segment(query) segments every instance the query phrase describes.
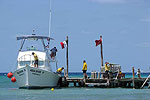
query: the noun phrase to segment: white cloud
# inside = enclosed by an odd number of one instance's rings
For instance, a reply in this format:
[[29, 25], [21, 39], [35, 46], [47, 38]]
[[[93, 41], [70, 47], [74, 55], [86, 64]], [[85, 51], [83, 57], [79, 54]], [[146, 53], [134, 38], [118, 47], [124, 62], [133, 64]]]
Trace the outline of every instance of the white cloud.
[[105, 3], [123, 3], [127, 0], [91, 0], [92, 2]]
[[83, 34], [89, 35], [94, 33], [95, 32], [91, 32], [83, 30], [80, 32]]
[[150, 22], [150, 14], [148, 13], [144, 15], [143, 16], [140, 20], [140, 21], [145, 22]]
[[130, 3], [140, 2], [140, 0], [89, 0], [93, 2], [104, 3], [114, 3], [115, 4], [119, 3], [123, 3], [132, 2]]
[[144, 43], [140, 43], [136, 45], [136, 47], [145, 48], [150, 48], [150, 42], [142, 42]]
[[146, 19], [141, 19], [142, 22], [150, 22], [150, 18], [144, 18]]

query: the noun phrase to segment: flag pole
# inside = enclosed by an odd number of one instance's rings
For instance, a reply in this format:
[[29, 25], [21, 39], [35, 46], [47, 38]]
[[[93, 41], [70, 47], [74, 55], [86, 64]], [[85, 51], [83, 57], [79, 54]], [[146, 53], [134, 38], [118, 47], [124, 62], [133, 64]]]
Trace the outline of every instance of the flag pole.
[[[101, 59], [101, 66], [103, 66], [103, 51], [102, 42], [100, 46]], [[100, 36], [100, 39], [102, 39], [102, 36]]]
[[67, 38], [66, 41], [67, 46], [66, 51], [66, 56], [67, 68], [67, 76], [65, 77], [68, 77], [68, 36], [65, 38]]
[[50, 5], [49, 18], [49, 36], [50, 38], [51, 30], [51, 0], [49, 0]]

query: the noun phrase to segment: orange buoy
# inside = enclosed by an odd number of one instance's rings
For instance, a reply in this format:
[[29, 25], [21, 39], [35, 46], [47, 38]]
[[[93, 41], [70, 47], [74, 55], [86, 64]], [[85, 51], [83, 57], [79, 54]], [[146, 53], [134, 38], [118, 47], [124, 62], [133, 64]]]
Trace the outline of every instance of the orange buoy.
[[10, 71], [7, 75], [8, 78], [11, 78], [13, 75], [12, 71], [11, 73]]
[[16, 78], [14, 77], [12, 77], [11, 80], [12, 82], [16, 82]]

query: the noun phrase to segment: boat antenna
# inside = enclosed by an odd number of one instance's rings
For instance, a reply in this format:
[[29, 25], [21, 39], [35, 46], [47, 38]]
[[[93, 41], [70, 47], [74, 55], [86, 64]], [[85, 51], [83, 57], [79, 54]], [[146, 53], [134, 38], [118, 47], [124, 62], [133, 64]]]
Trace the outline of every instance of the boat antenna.
[[50, 4], [50, 8], [49, 17], [49, 36], [50, 38], [51, 30], [51, 0], [49, 0]]
[[33, 28], [32, 33], [33, 31], [32, 35], [35, 35], [35, 30]]

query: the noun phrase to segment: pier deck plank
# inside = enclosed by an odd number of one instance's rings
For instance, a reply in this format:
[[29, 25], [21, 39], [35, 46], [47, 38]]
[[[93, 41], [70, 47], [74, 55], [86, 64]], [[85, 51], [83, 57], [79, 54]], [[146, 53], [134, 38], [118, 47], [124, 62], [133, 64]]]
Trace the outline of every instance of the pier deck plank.
[[[77, 84], [81, 87], [92, 86], [96, 87], [95, 86], [101, 87], [101, 86], [113, 88], [120, 87], [127, 88], [131, 88], [133, 87], [132, 85], [133, 79], [131, 78], [113, 79], [108, 79], [104, 78], [106, 79], [99, 78], [101, 79], [95, 78], [90, 78], [86, 79], [85, 83], [83, 79], [84, 78], [73, 77], [75, 78], [66, 78], [66, 80], [63, 80], [62, 83], [67, 83], [66, 86], [67, 88], [69, 85], [69, 83], [74, 83], [74, 87], [78, 86], [77, 85]], [[146, 79], [147, 78], [134, 78], [135, 85], [136, 85], [135, 87], [138, 88], [141, 86]], [[150, 82], [149, 80], [148, 82], [147, 80], [147, 85], [148, 83], [149, 82]], [[61, 85], [64, 86], [66, 85]]]

